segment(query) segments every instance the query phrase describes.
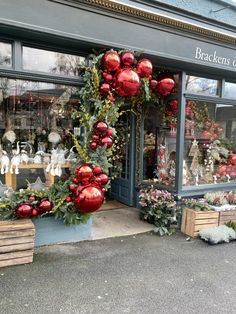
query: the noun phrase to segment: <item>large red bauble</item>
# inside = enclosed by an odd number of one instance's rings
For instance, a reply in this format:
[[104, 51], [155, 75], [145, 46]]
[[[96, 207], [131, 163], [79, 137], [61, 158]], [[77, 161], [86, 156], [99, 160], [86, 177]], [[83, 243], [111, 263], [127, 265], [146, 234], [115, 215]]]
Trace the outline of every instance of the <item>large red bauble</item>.
[[99, 174], [97, 177], [101, 180], [99, 180], [101, 183], [101, 185], [106, 185], [108, 183], [109, 179], [108, 175], [104, 173]]
[[113, 142], [111, 138], [109, 137], [103, 137], [105, 138], [101, 138], [100, 143], [101, 146], [105, 146], [105, 144], [107, 148], [113, 147], [112, 146]]
[[123, 64], [123, 65], [127, 66], [131, 66], [134, 62], [135, 59], [133, 54], [131, 52], [127, 51], [125, 52], [123, 52], [121, 56], [121, 61]]
[[81, 191], [78, 196], [75, 197], [74, 202], [75, 207], [81, 212], [88, 213], [93, 212], [100, 208], [102, 204], [104, 199], [104, 195], [100, 188], [95, 186], [90, 186], [84, 187]]
[[115, 86], [116, 92], [118, 95], [123, 97], [128, 96], [133, 96], [138, 94], [141, 82], [138, 74], [130, 68], [125, 68], [118, 71], [116, 76], [115, 77]]
[[92, 149], [96, 149], [97, 147], [97, 142], [93, 142], [93, 141], [89, 143], [90, 148]]
[[153, 67], [151, 61], [147, 59], [141, 59], [137, 64], [137, 68], [136, 66], [137, 72], [141, 78], [149, 78], [152, 74]]
[[108, 128], [106, 132], [106, 136], [108, 136], [108, 137], [113, 135], [113, 129], [112, 128]]
[[105, 71], [112, 72], [118, 70], [118, 69], [120, 65], [120, 58], [117, 52], [110, 50], [105, 53], [102, 58], [102, 69]]
[[92, 134], [91, 136], [92, 140], [96, 142], [97, 141], [99, 140], [99, 136], [96, 134]]
[[16, 216], [19, 218], [27, 218], [31, 216], [33, 208], [33, 206], [27, 203], [23, 202], [21, 203], [17, 206], [15, 210], [16, 212]]
[[82, 164], [75, 166], [74, 173], [76, 177], [77, 177], [79, 181], [83, 183], [87, 183], [92, 177], [93, 175], [93, 171], [91, 167], [89, 165], [85, 164]]
[[97, 175], [101, 173], [102, 171], [100, 166], [98, 165], [97, 165], [92, 168], [94, 175]]
[[108, 128], [108, 127], [107, 123], [106, 123], [102, 121], [97, 121], [99, 122], [95, 123], [94, 128], [96, 132], [103, 134], [105, 134]]
[[50, 202], [48, 198], [43, 198], [45, 199], [42, 199], [38, 202], [37, 207], [37, 209], [39, 213], [46, 212], [51, 210], [53, 206], [51, 202]]
[[107, 95], [109, 93], [110, 89], [110, 85], [107, 83], [103, 83], [102, 85], [101, 83], [100, 90], [101, 95]]
[[162, 96], [166, 96], [170, 94], [172, 91], [175, 85], [175, 82], [173, 78], [171, 77], [164, 77], [158, 80], [157, 89], [157, 93]]

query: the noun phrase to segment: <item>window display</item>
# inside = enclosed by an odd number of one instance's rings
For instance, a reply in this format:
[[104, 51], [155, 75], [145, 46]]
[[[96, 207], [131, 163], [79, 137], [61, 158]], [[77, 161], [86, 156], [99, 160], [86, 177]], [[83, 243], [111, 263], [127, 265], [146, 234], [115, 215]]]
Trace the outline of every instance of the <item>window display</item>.
[[12, 64], [12, 45], [10, 43], [0, 42], [0, 66], [11, 66]]
[[188, 75], [186, 77], [186, 91], [189, 93], [193, 93], [202, 94], [210, 96], [215, 96], [219, 95], [220, 85], [218, 80], [211, 79], [207, 78], [200, 77]]
[[20, 80], [15, 80], [1, 77], [0, 82], [0, 173], [5, 176], [5, 183], [14, 188], [21, 188], [27, 186], [27, 181], [32, 184], [40, 180], [49, 184], [53, 182], [55, 175], [60, 178], [65, 168], [69, 168], [69, 161], [71, 154], [72, 141], [70, 135], [65, 131], [69, 130], [74, 133], [78, 133], [78, 127], [74, 131], [71, 116], [74, 107], [78, 104], [78, 100], [75, 95], [77, 91], [76, 87], [39, 82]]
[[185, 122], [185, 136], [184, 149], [183, 172], [183, 185], [190, 185], [215, 184], [227, 182], [236, 182], [236, 103], [229, 104], [192, 100], [186, 99]]

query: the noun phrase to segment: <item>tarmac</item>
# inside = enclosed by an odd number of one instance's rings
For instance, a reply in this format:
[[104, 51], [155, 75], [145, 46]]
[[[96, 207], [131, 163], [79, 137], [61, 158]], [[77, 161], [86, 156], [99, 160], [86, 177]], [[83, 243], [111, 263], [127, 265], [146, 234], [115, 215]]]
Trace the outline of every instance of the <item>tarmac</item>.
[[231, 314], [236, 313], [236, 242], [211, 246], [198, 239], [189, 240], [179, 232], [172, 236], [160, 237], [151, 233], [147, 233], [123, 237], [118, 237], [99, 240], [48, 246], [36, 249], [33, 264], [10, 267], [0, 269], [0, 314], [35, 314], [59, 313], [68, 314], [76, 313], [83, 314], [119, 314], [123, 313], [142, 314], [170, 314], [174, 313], [189, 314]]

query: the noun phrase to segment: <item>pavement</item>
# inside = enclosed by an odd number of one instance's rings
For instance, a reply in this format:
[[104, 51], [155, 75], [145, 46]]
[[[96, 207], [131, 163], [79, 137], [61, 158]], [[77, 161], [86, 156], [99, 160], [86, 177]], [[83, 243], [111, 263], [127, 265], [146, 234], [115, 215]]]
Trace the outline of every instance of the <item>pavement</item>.
[[133, 236], [119, 237], [93, 241], [47, 246], [36, 249], [33, 263], [0, 269], [0, 314], [35, 314], [59, 313], [68, 314], [76, 313], [83, 314], [119, 314], [123, 313], [142, 314], [170, 314], [174, 313], [189, 314], [231, 314], [236, 313], [236, 241], [226, 244], [211, 246], [198, 239], [187, 241], [186, 237], [179, 233], [169, 237], [161, 237], [148, 233]]

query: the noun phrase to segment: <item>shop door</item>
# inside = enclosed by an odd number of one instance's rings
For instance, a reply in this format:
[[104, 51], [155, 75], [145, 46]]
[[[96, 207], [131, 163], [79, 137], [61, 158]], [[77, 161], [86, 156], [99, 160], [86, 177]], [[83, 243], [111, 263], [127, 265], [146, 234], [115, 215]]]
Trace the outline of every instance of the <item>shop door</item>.
[[135, 160], [134, 156], [135, 148], [135, 126], [134, 115], [129, 112], [126, 112], [120, 117], [116, 127], [118, 146], [119, 147], [117, 155], [114, 156], [115, 159], [113, 163], [114, 171], [118, 171], [118, 176], [111, 181], [111, 186], [109, 196], [129, 206], [133, 206], [134, 202], [134, 180]]

